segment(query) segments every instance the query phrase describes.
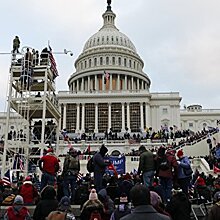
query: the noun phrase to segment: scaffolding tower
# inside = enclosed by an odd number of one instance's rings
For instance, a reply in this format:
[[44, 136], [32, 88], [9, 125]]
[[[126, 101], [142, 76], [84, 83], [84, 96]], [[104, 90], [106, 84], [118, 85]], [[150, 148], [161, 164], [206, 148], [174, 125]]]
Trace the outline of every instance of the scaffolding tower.
[[[54, 146], [56, 149], [56, 153], [58, 153], [59, 134], [59, 124], [60, 114], [58, 106], [58, 101], [56, 96], [55, 79], [58, 75], [54, 64], [55, 61], [51, 51], [45, 51], [38, 57], [34, 57], [31, 52], [33, 48], [27, 47], [23, 47], [20, 54], [12, 54], [12, 57], [10, 71], [10, 77], [8, 97], [7, 103], [8, 101], [6, 120], [6, 127], [1, 176], [3, 176], [8, 169], [12, 169], [12, 167], [7, 167], [7, 161], [19, 154], [19, 159], [23, 165], [23, 170], [24, 175], [27, 175], [32, 165], [36, 167], [39, 159], [42, 155], [44, 149], [48, 146]], [[26, 134], [23, 129], [19, 130], [17, 135], [11, 137], [9, 122], [11, 114], [16, 114], [18, 118], [22, 118], [27, 126]]]

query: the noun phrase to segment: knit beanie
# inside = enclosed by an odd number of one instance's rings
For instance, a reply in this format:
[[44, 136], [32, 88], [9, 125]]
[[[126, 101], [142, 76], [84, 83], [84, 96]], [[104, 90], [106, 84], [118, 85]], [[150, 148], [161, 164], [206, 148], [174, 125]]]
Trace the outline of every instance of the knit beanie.
[[23, 197], [19, 195], [17, 195], [14, 200], [14, 204], [23, 205], [24, 204]]
[[182, 149], [177, 152], [177, 156], [179, 157], [183, 156], [183, 152]]
[[89, 196], [89, 200], [97, 200], [98, 198], [98, 196], [95, 189], [92, 189]]
[[71, 208], [71, 204], [69, 203], [71, 203], [69, 197], [65, 196], [63, 197], [62, 197], [59, 204], [58, 209], [62, 211], [65, 211]]

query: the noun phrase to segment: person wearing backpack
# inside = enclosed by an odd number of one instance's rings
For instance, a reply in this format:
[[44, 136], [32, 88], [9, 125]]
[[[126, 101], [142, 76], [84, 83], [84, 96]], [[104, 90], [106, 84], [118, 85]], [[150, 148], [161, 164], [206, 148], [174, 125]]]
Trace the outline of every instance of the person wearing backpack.
[[160, 147], [158, 150], [156, 160], [156, 174], [159, 178], [159, 181], [162, 188], [163, 196], [162, 194], [163, 200], [163, 202], [166, 203], [171, 200], [170, 199], [172, 194], [173, 183], [177, 181], [178, 169], [178, 164], [175, 155], [174, 151], [170, 150], [169, 149], [166, 153], [166, 149], [164, 147]]
[[102, 182], [104, 173], [105, 173], [106, 166], [110, 165], [104, 161], [104, 158], [108, 150], [103, 143], [102, 145], [99, 152], [98, 152], [93, 156], [94, 168], [94, 182], [96, 190], [98, 193], [103, 187]]
[[[70, 148], [69, 151], [68, 155], [65, 158], [63, 168], [63, 190], [64, 196], [70, 197], [71, 195], [71, 203], [73, 204], [75, 201], [75, 195], [77, 184], [77, 176], [80, 170], [80, 164], [77, 152], [74, 148]], [[71, 194], [69, 191], [69, 185], [71, 189]]]

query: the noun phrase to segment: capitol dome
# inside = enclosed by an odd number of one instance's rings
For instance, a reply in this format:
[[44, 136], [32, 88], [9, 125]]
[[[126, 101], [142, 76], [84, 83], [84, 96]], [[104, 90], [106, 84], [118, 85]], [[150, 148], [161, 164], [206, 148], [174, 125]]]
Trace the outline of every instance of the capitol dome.
[[116, 16], [112, 11], [107, 11], [105, 12], [107, 13], [103, 14], [104, 24], [102, 28], [99, 31], [89, 38], [85, 44], [83, 51], [84, 52], [93, 48], [102, 47], [110, 47], [114, 45], [115, 46], [124, 48], [132, 51], [135, 53], [137, 53], [134, 45], [128, 37], [124, 34], [119, 31], [114, 24], [114, 20]]

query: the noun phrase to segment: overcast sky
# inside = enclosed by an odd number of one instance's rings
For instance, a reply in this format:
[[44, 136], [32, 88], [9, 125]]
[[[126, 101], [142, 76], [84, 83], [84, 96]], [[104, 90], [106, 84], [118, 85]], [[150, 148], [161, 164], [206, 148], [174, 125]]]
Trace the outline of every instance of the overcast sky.
[[[112, 9], [116, 16], [116, 25], [118, 29], [129, 37], [136, 47], [137, 51], [145, 63], [144, 70], [148, 75], [151, 80], [150, 92], [179, 92], [182, 99], [181, 105], [200, 104], [205, 108], [220, 109], [220, 97], [219, 93], [220, 83], [220, 15], [219, 11], [220, 5], [220, 0], [112, 0]], [[21, 46], [29, 46], [41, 50], [46, 46], [49, 39], [54, 51], [61, 52], [65, 49], [73, 51], [74, 56], [60, 55], [55, 56], [57, 63], [60, 76], [56, 79], [57, 87], [57, 91], [64, 90], [68, 90], [67, 83], [70, 74], [75, 71], [74, 67], [74, 63], [76, 59], [82, 51], [84, 44], [90, 36], [98, 31], [101, 27], [103, 22], [102, 15], [105, 11], [107, 5], [106, 0], [21, 0], [17, 1], [13, 0], [1, 1], [0, 14], [0, 53], [5, 52], [10, 52], [12, 48], [12, 41], [15, 35], [19, 35], [21, 42]], [[6, 111], [6, 100], [9, 74], [10, 56], [6, 55], [0, 55], [0, 111]]]

